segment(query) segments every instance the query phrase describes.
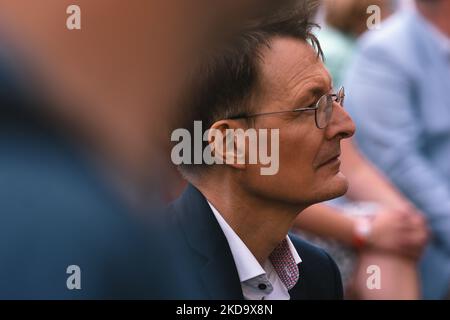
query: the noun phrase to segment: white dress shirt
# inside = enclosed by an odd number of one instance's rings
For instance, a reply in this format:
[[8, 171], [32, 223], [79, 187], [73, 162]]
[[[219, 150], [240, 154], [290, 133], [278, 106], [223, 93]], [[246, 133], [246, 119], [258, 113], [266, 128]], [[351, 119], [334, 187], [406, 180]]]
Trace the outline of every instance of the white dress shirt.
[[[218, 211], [212, 204], [208, 202], [226, 238], [233, 256], [241, 284], [243, 295], [246, 300], [289, 300], [290, 296], [286, 287], [280, 279], [271, 262], [268, 258], [261, 267], [261, 265], [245, 244], [229, 225]], [[296, 264], [300, 264], [301, 258], [287, 235], [287, 240], [291, 252], [294, 258]]]

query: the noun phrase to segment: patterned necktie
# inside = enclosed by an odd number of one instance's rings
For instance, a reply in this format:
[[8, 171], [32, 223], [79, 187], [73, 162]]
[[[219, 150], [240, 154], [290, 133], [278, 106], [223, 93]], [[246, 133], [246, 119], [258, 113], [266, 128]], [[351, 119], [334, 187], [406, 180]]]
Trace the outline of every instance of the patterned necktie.
[[299, 279], [299, 270], [294, 258], [290, 250], [289, 245], [286, 238], [273, 250], [269, 257], [272, 264], [280, 279], [284, 284], [288, 290], [292, 289], [295, 286]]

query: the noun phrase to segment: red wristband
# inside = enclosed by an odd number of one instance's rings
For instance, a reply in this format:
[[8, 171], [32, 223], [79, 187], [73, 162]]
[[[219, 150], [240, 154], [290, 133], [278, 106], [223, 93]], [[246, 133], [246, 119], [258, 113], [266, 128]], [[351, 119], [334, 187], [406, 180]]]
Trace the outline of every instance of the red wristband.
[[371, 224], [369, 220], [367, 219], [360, 219], [356, 221], [356, 222], [352, 237], [352, 243], [355, 248], [359, 250], [366, 246], [371, 230]]

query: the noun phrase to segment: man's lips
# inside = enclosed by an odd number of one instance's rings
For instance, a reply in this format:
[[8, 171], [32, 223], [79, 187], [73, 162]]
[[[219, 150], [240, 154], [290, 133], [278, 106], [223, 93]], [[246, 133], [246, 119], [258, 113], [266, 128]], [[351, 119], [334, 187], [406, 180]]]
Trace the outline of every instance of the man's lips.
[[337, 162], [340, 162], [339, 158], [341, 154], [339, 153], [329, 158], [326, 161], [319, 165], [319, 167], [325, 166], [331, 164], [333, 164]]

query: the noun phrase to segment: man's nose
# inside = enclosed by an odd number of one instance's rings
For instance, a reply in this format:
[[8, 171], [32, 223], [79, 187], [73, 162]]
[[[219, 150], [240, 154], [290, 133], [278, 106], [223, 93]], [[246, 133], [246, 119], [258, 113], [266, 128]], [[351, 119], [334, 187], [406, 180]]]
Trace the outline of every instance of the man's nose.
[[355, 124], [348, 113], [342, 106], [335, 102], [334, 101], [332, 116], [326, 130], [326, 135], [328, 139], [332, 139], [338, 136], [341, 139], [345, 139], [349, 138], [353, 136], [356, 130]]

